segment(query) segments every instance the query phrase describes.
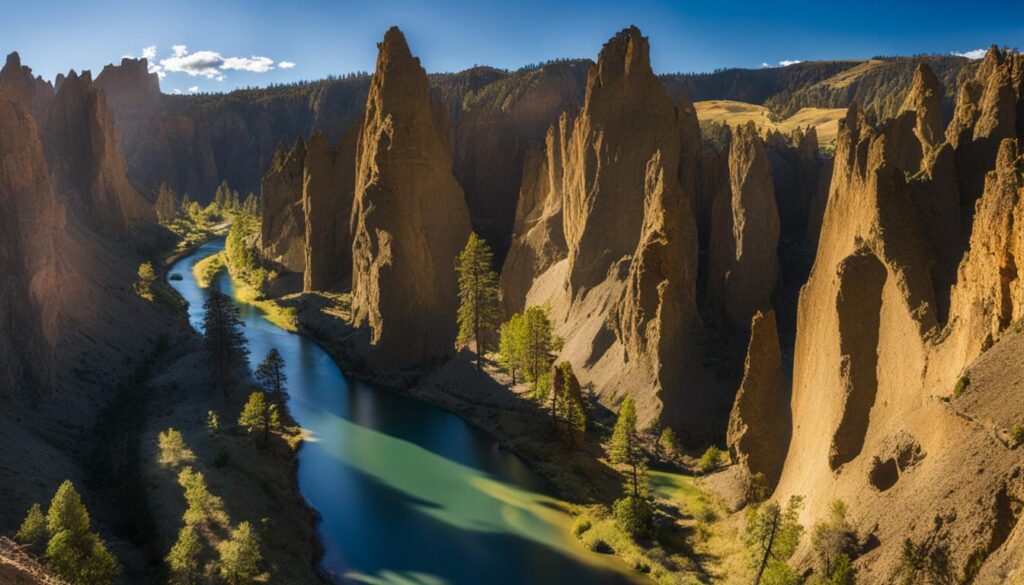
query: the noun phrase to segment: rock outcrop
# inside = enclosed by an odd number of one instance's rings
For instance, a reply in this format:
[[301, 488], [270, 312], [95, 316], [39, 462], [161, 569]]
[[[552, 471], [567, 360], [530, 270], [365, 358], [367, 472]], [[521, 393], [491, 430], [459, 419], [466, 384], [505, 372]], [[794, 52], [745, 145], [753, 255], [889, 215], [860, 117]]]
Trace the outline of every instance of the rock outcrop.
[[708, 303], [718, 309], [731, 328], [745, 331], [756, 311], [771, 308], [771, 295], [778, 284], [780, 271], [777, 251], [780, 229], [770, 166], [766, 152], [756, 126], [751, 122], [736, 129], [730, 148], [729, 160], [730, 180], [730, 191], [727, 197], [717, 197], [713, 210], [711, 239], [709, 249], [710, 262], [708, 290]]
[[264, 177], [261, 186], [261, 218], [260, 251], [265, 261], [282, 270], [302, 274], [305, 269], [306, 223], [303, 207], [303, 193], [305, 162], [307, 151], [304, 140], [300, 137], [290, 150], [283, 145], [279, 146], [270, 169]]
[[394, 27], [388, 31], [379, 47], [376, 71], [371, 84], [357, 150], [355, 198], [352, 218], [353, 254], [352, 316], [355, 324], [368, 330], [375, 354], [391, 366], [421, 365], [451, 352], [454, 345], [457, 284], [454, 261], [470, 234], [470, 219], [462, 192], [452, 173], [451, 154], [435, 120], [426, 73], [410, 51], [401, 32]]
[[36, 121], [37, 130], [42, 134], [42, 129], [41, 125], [45, 123], [54, 95], [54, 89], [52, 84], [37, 76], [33, 77], [31, 68], [22, 65], [18, 52], [12, 52], [7, 56], [5, 64], [0, 73], [0, 93], [4, 93], [7, 98], [17, 103], [28, 111]]
[[563, 162], [566, 157], [565, 146], [572, 124], [572, 118], [564, 112], [557, 125], [550, 127], [547, 133], [544, 148], [527, 151], [524, 161], [522, 179], [511, 246], [502, 269], [500, 281], [502, 312], [506, 316], [523, 310], [527, 294], [534, 280], [567, 254], [563, 225]]
[[59, 305], [56, 298], [58, 290], [56, 243], [64, 228], [65, 220], [63, 207], [59, 204], [49, 178], [41, 143], [30, 110], [9, 99], [0, 89], [0, 275], [0, 353], [0, 396], [7, 400], [20, 396], [38, 396], [53, 384], [53, 350], [56, 344]]
[[148, 60], [144, 58], [138, 59], [124, 57], [119, 65], [107, 64], [95, 80], [96, 86], [104, 91], [108, 106], [119, 119], [122, 113], [154, 110], [160, 104], [161, 96], [158, 73], [149, 71]]
[[748, 474], [764, 474], [768, 489], [774, 488], [782, 471], [789, 443], [792, 424], [789, 408], [789, 388], [782, 371], [782, 358], [774, 311], [755, 313], [751, 325], [751, 335], [744, 370], [743, 380], [737, 393], [728, 424], [727, 443], [732, 460], [744, 467]]
[[774, 130], [765, 137], [765, 149], [769, 159], [780, 227], [780, 235], [795, 241], [803, 239], [808, 231], [814, 206], [825, 182], [823, 196], [827, 197], [828, 181], [830, 177], [821, 177], [830, 170], [821, 159], [816, 131], [813, 126], [805, 130], [799, 127], [788, 137]]
[[152, 206], [141, 197], [128, 181], [125, 174], [125, 165], [111, 115], [107, 108], [104, 93], [94, 86], [89, 71], [78, 75], [73, 71], [59, 83], [48, 118], [44, 141], [47, 159], [56, 190], [67, 197], [74, 212], [85, 219], [95, 229], [116, 237], [137, 236], [155, 226], [156, 216]]
[[344, 136], [337, 148], [330, 147], [323, 133], [317, 131], [307, 143], [303, 178], [302, 199], [305, 227], [305, 258], [304, 289], [308, 291], [338, 289], [343, 279], [351, 275], [351, 241], [350, 224], [355, 184], [355, 161], [357, 140], [361, 132], [361, 125], [356, 123]]

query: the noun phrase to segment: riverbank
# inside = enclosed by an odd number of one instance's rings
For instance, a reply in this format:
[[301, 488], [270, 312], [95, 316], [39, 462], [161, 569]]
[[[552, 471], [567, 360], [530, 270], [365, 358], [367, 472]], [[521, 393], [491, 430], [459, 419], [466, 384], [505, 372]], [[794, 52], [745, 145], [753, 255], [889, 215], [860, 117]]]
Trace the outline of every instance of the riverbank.
[[[283, 428], [273, 432], [266, 448], [237, 425], [239, 415], [254, 385], [249, 367], [242, 367], [234, 374], [234, 389], [227, 396], [212, 387], [213, 378], [202, 345], [202, 337], [192, 329], [178, 340], [154, 368], [155, 374], [151, 382], [152, 412], [140, 437], [141, 471], [152, 493], [150, 498], [156, 545], [165, 555], [178, 536], [186, 506], [183, 489], [177, 478], [186, 466], [204, 474], [211, 495], [221, 501], [221, 507], [201, 529], [203, 543], [202, 568], [209, 578], [215, 578], [217, 553], [232, 528], [247, 520], [261, 537], [266, 582], [300, 585], [329, 582], [319, 569], [323, 549], [315, 532], [319, 517], [307, 504], [297, 485], [298, 451], [303, 441], [303, 432], [286, 411], [282, 413]], [[181, 432], [188, 456], [172, 464], [162, 454], [158, 436], [170, 428]], [[209, 424], [211, 411], [220, 423], [216, 430]], [[261, 360], [264, 356], [251, 356], [250, 361]]]
[[363, 337], [348, 324], [348, 295], [305, 294], [285, 296], [277, 301], [295, 310], [299, 331], [315, 340], [344, 368], [346, 375], [447, 410], [487, 433], [553, 486], [553, 491], [569, 503], [568, 510], [577, 519], [572, 532], [589, 550], [617, 555], [627, 566], [661, 584], [707, 582], [722, 566], [739, 567], [744, 563], [742, 547], [737, 547], [736, 527], [720, 525], [729, 513], [722, 501], [701, 491], [694, 477], [677, 472], [651, 475], [658, 509], [658, 537], [636, 543], [619, 530], [610, 513], [610, 504], [621, 495], [622, 475], [608, 462], [602, 446], [614, 423], [614, 414], [595, 404], [592, 426], [584, 444], [569, 448], [553, 431], [549, 414], [527, 395], [528, 389], [525, 385], [511, 387], [510, 380], [490, 358], [479, 372], [472, 355], [464, 351], [431, 371], [378, 374], [367, 364]]

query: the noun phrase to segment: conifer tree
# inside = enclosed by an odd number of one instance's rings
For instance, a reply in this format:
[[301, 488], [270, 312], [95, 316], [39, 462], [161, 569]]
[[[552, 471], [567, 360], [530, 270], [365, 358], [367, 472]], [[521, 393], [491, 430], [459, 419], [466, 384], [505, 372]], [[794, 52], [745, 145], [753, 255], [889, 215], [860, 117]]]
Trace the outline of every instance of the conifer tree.
[[751, 549], [753, 566], [755, 572], [754, 585], [758, 585], [763, 580], [772, 583], [783, 583], [798, 582], [798, 575], [788, 564], [788, 560], [792, 557], [803, 533], [803, 527], [798, 523], [800, 509], [803, 502], [801, 497], [793, 495], [784, 510], [776, 501], [748, 508], [747, 529], [747, 545]]
[[271, 428], [279, 428], [281, 424], [280, 415], [278, 407], [274, 402], [267, 400], [265, 391], [256, 391], [251, 394], [241, 413], [238, 424], [251, 433], [258, 429], [262, 429], [262, 446], [266, 448], [269, 438], [269, 432]]
[[646, 463], [641, 443], [637, 431], [637, 419], [634, 402], [632, 396], [627, 396], [621, 404], [609, 447], [612, 463], [628, 466], [629, 470], [628, 484], [632, 496], [638, 498], [646, 496], [647, 491], [646, 470]]
[[192, 585], [196, 583], [199, 576], [199, 557], [202, 547], [198, 531], [194, 525], [186, 524], [181, 530], [177, 540], [166, 557], [166, 561], [176, 582], [182, 585]]
[[133, 287], [137, 295], [142, 298], [150, 301], [154, 300], [153, 285], [157, 278], [156, 272], [150, 262], [143, 262], [139, 267], [137, 272], [138, 280], [134, 283]]
[[97, 534], [90, 532], [90, 517], [72, 483], [66, 480], [58, 489], [51, 502], [46, 519], [47, 532], [49, 536], [46, 551], [46, 563], [62, 578], [76, 585], [109, 585], [120, 571], [120, 565]]
[[15, 536], [15, 540], [22, 544], [38, 546], [46, 542], [47, 532], [46, 520], [42, 512], [40, 504], [36, 503], [30, 507], [22, 524]]
[[473, 343], [477, 354], [477, 370], [482, 369], [482, 358], [486, 351], [486, 338], [498, 323], [498, 278], [492, 267], [493, 254], [487, 243], [473, 231], [458, 258], [456, 269], [459, 274], [459, 289], [460, 304], [457, 316], [459, 328], [457, 345], [464, 346]]
[[244, 362], [248, 353], [245, 337], [242, 328], [244, 324], [241, 320], [238, 309], [231, 299], [215, 288], [211, 288], [209, 295], [204, 303], [203, 330], [210, 363], [215, 375], [216, 384], [227, 398], [231, 385], [231, 376], [235, 368]]
[[155, 205], [155, 209], [158, 219], [161, 224], [168, 224], [174, 220], [178, 212], [178, 205], [175, 194], [166, 183], [161, 183]]
[[286, 388], [287, 376], [284, 370], [285, 363], [280, 353], [276, 348], [272, 348], [268, 353], [264, 360], [259, 364], [255, 372], [255, 376], [260, 385], [274, 403], [279, 405], [283, 405]]
[[513, 387], [517, 382], [517, 374], [525, 362], [526, 321], [523, 315], [517, 313], [501, 326], [499, 337], [499, 361], [503, 368], [511, 374]]
[[262, 557], [259, 538], [248, 522], [242, 522], [231, 534], [229, 540], [222, 545], [220, 551], [220, 576], [231, 585], [247, 585], [253, 582], [260, 573], [260, 567], [262, 563]]
[[527, 379], [536, 385], [542, 376], [547, 374], [553, 360], [552, 354], [555, 348], [555, 342], [552, 326], [544, 308], [537, 306], [530, 306], [524, 314], [525, 324], [525, 330], [523, 352], [525, 374]]

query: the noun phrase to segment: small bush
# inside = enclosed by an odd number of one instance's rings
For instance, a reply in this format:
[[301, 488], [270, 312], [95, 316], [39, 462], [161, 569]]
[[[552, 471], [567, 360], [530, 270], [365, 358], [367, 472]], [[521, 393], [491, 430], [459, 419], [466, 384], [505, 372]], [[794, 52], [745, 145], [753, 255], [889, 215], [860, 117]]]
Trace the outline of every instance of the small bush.
[[723, 458], [723, 452], [713, 444], [704, 453], [700, 459], [699, 464], [700, 469], [705, 473], [709, 473], [716, 470], [721, 466]]
[[1013, 429], [1012, 433], [1012, 437], [1014, 446], [1019, 446], [1024, 444], [1024, 424], [1019, 424]]
[[590, 519], [585, 517], [578, 517], [575, 521], [572, 527], [572, 534], [578, 539], [580, 539], [584, 533], [588, 531], [592, 527], [592, 523]]
[[651, 524], [652, 512], [650, 505], [645, 499], [632, 496], [627, 496], [615, 501], [613, 513], [619, 528], [632, 537], [636, 538], [647, 533]]
[[962, 376], [956, 383], [953, 393], [954, 398], [958, 398], [966, 391], [970, 384], [970, 379], [966, 376]]
[[159, 433], [158, 440], [160, 452], [159, 462], [162, 466], [169, 467], [175, 467], [184, 462], [190, 462], [196, 459], [194, 455], [184, 442], [182, 434], [177, 430], [173, 428], [168, 428], [167, 430]]

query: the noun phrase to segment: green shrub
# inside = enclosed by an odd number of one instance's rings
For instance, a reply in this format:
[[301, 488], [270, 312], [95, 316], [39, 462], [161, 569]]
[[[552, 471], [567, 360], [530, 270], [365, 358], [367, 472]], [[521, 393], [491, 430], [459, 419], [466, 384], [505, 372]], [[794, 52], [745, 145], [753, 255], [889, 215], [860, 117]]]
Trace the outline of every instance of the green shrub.
[[953, 393], [954, 398], [958, 398], [966, 391], [970, 384], [970, 379], [966, 375], [957, 380]]
[[723, 457], [723, 451], [718, 448], [714, 445], [711, 445], [704, 453], [700, 459], [699, 464], [700, 469], [705, 473], [709, 473], [718, 469], [722, 463]]
[[586, 517], [578, 517], [574, 522], [572, 529], [572, 534], [578, 539], [582, 537], [582, 535], [592, 527], [592, 523], [590, 519]]
[[630, 495], [615, 501], [613, 513], [617, 524], [625, 533], [634, 538], [640, 537], [647, 533], [650, 527], [652, 516], [651, 507], [647, 500]]

